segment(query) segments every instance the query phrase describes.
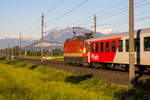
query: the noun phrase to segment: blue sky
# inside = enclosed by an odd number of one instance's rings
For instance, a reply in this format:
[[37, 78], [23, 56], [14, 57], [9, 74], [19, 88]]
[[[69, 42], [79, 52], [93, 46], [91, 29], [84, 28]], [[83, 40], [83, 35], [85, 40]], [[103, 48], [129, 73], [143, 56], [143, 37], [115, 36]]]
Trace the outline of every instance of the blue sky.
[[[21, 32], [25, 35], [29, 35], [35, 37], [40, 37], [40, 28], [37, 28], [40, 26], [41, 22], [41, 17], [42, 11], [45, 15], [46, 13], [45, 21], [45, 31], [47, 31], [51, 29], [56, 27], [59, 28], [64, 28], [68, 26], [80, 26], [92, 29], [93, 23], [93, 17], [95, 13], [97, 16], [97, 24], [98, 24], [97, 28], [102, 29], [112, 28], [113, 29], [121, 32], [124, 31], [128, 31], [128, 0], [89, 0], [84, 4], [80, 7], [64, 17], [52, 22], [50, 21], [57, 17], [62, 15], [78, 5], [85, 0], [65, 0], [55, 9], [48, 13], [47, 12], [52, 8], [58, 3], [62, 0], [0, 0], [0, 36], [10, 35], [16, 35], [20, 33]], [[148, 27], [150, 26], [150, 1], [148, 0], [135, 0], [135, 20], [135, 29], [143, 28]], [[32, 28], [29, 27], [32, 26]]]

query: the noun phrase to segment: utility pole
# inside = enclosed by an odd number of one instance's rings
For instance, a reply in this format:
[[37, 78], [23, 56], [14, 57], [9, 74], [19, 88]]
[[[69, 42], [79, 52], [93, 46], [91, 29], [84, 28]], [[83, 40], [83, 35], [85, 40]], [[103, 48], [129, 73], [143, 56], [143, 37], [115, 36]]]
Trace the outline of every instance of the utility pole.
[[53, 34], [50, 39], [51, 43], [51, 51], [50, 49], [51, 60], [53, 57]]
[[34, 56], [36, 56], [35, 45], [35, 39], [34, 42]]
[[7, 55], [7, 59], [9, 59], [9, 48], [10, 50], [9, 46], [9, 42], [8, 43]]
[[20, 61], [21, 59], [21, 32], [20, 34]]
[[7, 35], [8, 46], [7, 51], [7, 59], [9, 59], [9, 53], [10, 55], [9, 49], [10, 51], [9, 44], [9, 40]]
[[11, 56], [12, 61], [14, 59], [13, 48], [13, 39], [11, 42], [12, 45], [11, 48], [12, 46], [11, 53], [12, 51]]
[[96, 22], [96, 14], [94, 17], [94, 37], [96, 37], [96, 25], [97, 27]]
[[134, 59], [135, 59], [134, 56], [135, 58], [134, 51], [134, 0], [129, 0], [129, 88], [134, 88], [135, 78], [135, 71], [134, 62], [135, 64]]
[[42, 14], [42, 22], [41, 27], [42, 31], [41, 29], [42, 36], [41, 47], [41, 63], [43, 63], [43, 55], [44, 49], [43, 44], [43, 40], [44, 28], [44, 14]]

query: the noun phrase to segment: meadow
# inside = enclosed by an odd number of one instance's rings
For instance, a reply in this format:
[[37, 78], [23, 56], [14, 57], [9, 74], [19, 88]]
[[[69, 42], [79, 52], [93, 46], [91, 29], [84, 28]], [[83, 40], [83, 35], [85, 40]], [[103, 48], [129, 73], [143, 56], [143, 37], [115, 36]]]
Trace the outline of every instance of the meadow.
[[[62, 56], [55, 56], [57, 57], [54, 56], [52, 57], [47, 57], [48, 59], [47, 60], [60, 61], [64, 61], [64, 57]], [[23, 58], [34, 59], [41, 59], [41, 57], [39, 56], [23, 56]], [[45, 56], [44, 58], [46, 58]]]
[[146, 93], [143, 91], [135, 89], [133, 90], [129, 90], [128, 87], [125, 87], [108, 84], [107, 82], [98, 78], [89, 79], [89, 78], [78, 76], [74, 76], [73, 74], [60, 70], [56, 70], [56, 69], [45, 66], [36, 65], [19, 61], [1, 60], [0, 61], [0, 100], [149, 100], [150, 96], [150, 94]]

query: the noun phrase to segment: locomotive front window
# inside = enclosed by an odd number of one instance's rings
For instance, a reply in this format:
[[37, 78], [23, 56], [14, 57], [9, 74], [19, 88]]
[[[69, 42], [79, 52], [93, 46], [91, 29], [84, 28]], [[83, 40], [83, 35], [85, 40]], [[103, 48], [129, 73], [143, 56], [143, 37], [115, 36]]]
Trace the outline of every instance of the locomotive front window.
[[123, 40], [119, 40], [118, 43], [118, 50], [119, 52], [123, 52]]
[[129, 39], [127, 39], [126, 42], [126, 52], [129, 52]]
[[94, 44], [91, 44], [91, 51], [93, 54], [94, 50]]
[[106, 52], [109, 52], [109, 42], [106, 42]]
[[101, 42], [100, 45], [100, 52], [103, 52], [104, 46], [103, 47], [103, 42]]
[[95, 46], [95, 52], [98, 53], [98, 43], [96, 43]]
[[144, 51], [150, 51], [150, 37], [144, 37]]
[[112, 52], [115, 52], [116, 50], [116, 41], [112, 41]]

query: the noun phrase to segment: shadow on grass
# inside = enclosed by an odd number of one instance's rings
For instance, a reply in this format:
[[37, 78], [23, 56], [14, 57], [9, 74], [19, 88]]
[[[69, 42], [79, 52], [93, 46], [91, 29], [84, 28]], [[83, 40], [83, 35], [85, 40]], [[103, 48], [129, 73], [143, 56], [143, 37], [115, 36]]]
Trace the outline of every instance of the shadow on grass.
[[150, 100], [150, 94], [149, 94], [146, 92], [139, 89], [130, 89], [127, 91], [122, 91], [124, 90], [116, 92], [114, 96], [118, 99], [116, 100]]
[[91, 78], [92, 78], [93, 75], [91, 74], [86, 74], [88, 75], [76, 76], [70, 76], [66, 78], [66, 82], [72, 83], [75, 84], [88, 79]]
[[[134, 77], [136, 78], [132, 80], [132, 84], [136, 87], [134, 88], [137, 88], [150, 93], [150, 77], [148, 77], [144, 79], [142, 79], [144, 74], [143, 74], [146, 69], [147, 71], [147, 69], [143, 67], [139, 67], [139, 72], [140, 72], [142, 73], [138, 73], [136, 77]], [[148, 73], [150, 73], [149, 71]]]
[[[143, 73], [138, 73], [140, 74], [136, 74], [138, 75], [133, 79], [131, 83], [134, 85], [134, 89], [130, 89], [127, 91], [120, 91], [116, 93], [115, 92], [115, 97], [119, 100], [150, 100], [150, 78], [143, 79]], [[144, 69], [142, 68], [138, 70], [141, 72], [143, 71], [144, 73]]]
[[36, 65], [33, 65], [29, 68], [32, 70], [39, 66], [37, 63]]
[[6, 59], [6, 57], [1, 57], [0, 60], [2, 60]]

